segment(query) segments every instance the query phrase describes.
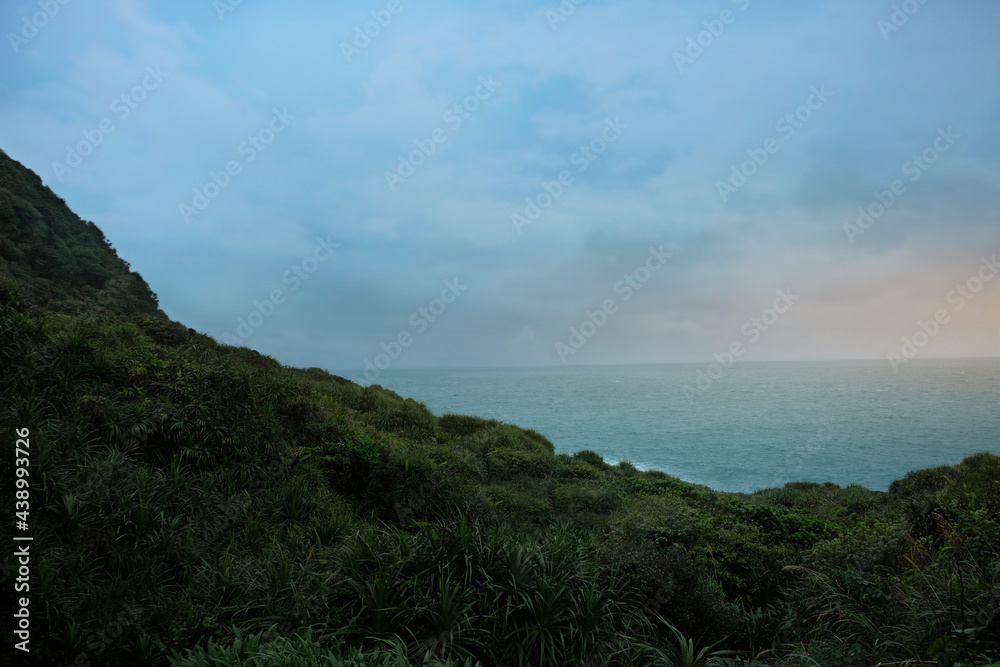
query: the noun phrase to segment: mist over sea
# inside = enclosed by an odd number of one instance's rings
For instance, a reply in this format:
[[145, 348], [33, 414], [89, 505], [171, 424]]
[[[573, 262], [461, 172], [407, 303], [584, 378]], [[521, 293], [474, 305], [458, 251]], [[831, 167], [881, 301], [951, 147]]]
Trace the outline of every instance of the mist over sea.
[[748, 492], [793, 481], [831, 481], [840, 485], [856, 484], [885, 491], [891, 481], [914, 469], [954, 463], [980, 450], [1000, 454], [1000, 359], [994, 359], [912, 360], [894, 372], [887, 361], [783, 362], [737, 363], [703, 392], [684, 392], [684, 386], [693, 387], [707, 364], [667, 364], [632, 366], [574, 366], [520, 369], [387, 371], [374, 382], [426, 404], [435, 414], [458, 413], [497, 419], [540, 431], [554, 443], [557, 454], [591, 448], [611, 463], [628, 460], [641, 469], [654, 469], [719, 490]]

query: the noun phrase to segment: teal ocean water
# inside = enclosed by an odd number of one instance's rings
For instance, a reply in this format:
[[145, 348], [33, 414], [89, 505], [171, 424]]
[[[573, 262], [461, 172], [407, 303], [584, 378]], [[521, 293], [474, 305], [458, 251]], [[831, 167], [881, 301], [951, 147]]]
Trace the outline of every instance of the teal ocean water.
[[478, 415], [538, 430], [549, 438], [561, 454], [591, 448], [610, 462], [629, 461], [641, 469], [654, 469], [720, 490], [746, 492], [794, 481], [830, 481], [842, 485], [856, 484], [885, 491], [891, 481], [913, 469], [957, 463], [965, 456], [983, 450], [1000, 454], [1000, 359], [956, 360], [914, 360], [894, 372], [886, 361], [738, 363], [702, 391], [691, 391], [707, 364], [627, 366], [574, 366], [530, 369], [434, 370], [383, 373], [375, 382], [424, 403], [436, 414], [453, 413]]

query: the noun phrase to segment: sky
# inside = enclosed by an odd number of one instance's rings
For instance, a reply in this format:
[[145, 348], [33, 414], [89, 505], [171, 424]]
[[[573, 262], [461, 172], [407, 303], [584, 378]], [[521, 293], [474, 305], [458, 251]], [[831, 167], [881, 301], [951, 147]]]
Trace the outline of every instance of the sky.
[[1000, 85], [1000, 4], [966, 0], [838, 0], [825, 2], [522, 0], [476, 3], [381, 0], [349, 3], [234, 0], [9, 0], [0, 5], [0, 148], [33, 170], [84, 219], [94, 221], [156, 292], [167, 315], [223, 341], [245, 345], [293, 366], [319, 366], [340, 374], [428, 368], [687, 362], [880, 358], [895, 367], [920, 358], [1000, 356]]

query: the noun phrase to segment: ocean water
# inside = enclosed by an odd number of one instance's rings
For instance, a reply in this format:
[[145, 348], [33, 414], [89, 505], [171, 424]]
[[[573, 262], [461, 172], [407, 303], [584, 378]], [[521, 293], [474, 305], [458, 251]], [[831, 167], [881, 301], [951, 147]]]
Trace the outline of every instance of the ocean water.
[[692, 391], [707, 364], [676, 364], [633, 366], [571, 366], [527, 369], [431, 370], [383, 373], [375, 382], [427, 405], [435, 414], [454, 413], [493, 418], [540, 431], [552, 441], [559, 454], [591, 449], [611, 463], [626, 461], [720, 490], [748, 492], [794, 481], [826, 481], [881, 490], [910, 470], [960, 462], [961, 458], [982, 450], [1000, 454], [1000, 359], [915, 360], [894, 372], [886, 361], [736, 363], [703, 390]]

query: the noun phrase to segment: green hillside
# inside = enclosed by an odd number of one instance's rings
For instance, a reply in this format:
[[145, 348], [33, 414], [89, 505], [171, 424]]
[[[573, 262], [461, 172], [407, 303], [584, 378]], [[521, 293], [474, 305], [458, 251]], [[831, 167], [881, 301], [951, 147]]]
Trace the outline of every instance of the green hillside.
[[[1000, 457], [983, 452], [954, 466], [911, 472], [884, 493], [830, 484], [796, 483], [751, 494], [722, 493], [623, 463], [611, 467], [592, 451], [556, 455], [545, 435], [493, 420], [431, 413], [423, 405], [377, 386], [365, 388], [316, 368], [292, 369], [247, 348], [230, 347], [164, 319], [147, 284], [117, 256], [98, 228], [75, 217], [34, 174], [0, 154], [0, 368], [0, 428], [7, 454], [0, 461], [5, 507], [14, 507], [17, 429], [30, 430], [31, 660], [45, 665], [821, 665], [986, 665], [1000, 661]], [[9, 547], [2, 558], [4, 586], [11, 586], [19, 564]], [[25, 659], [8, 635], [6, 665]]]
[[[144, 315], [162, 315], [156, 296], [138, 273], [130, 271], [129, 263], [120, 258], [97, 226], [76, 216], [52, 190], [42, 184], [41, 178], [0, 150], [0, 299], [23, 301], [67, 313], [81, 313], [87, 309], [99, 308], [127, 316]], [[16, 280], [21, 288], [12, 294], [10, 283], [4, 278]]]

